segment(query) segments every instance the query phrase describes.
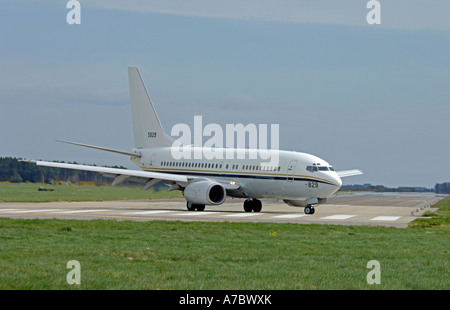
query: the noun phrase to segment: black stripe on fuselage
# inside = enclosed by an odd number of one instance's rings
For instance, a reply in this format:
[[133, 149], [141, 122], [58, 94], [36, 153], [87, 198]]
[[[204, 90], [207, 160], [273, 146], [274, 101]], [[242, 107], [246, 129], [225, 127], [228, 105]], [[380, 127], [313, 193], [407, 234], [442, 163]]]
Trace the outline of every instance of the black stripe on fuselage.
[[[336, 186], [334, 183], [327, 181], [319, 179], [302, 177], [292, 177], [287, 175], [279, 176], [271, 175], [249, 174], [231, 174], [224, 172], [225, 173], [203, 172], [196, 172], [188, 170], [186, 171], [170, 171], [164, 170], [164, 173], [182, 175], [189, 175], [211, 177], [217, 177], [242, 178], [253, 179], [276, 180], [282, 180], [312, 182], [316, 182]], [[159, 172], [161, 171], [149, 169], [145, 169], [143, 170], [154, 172]]]

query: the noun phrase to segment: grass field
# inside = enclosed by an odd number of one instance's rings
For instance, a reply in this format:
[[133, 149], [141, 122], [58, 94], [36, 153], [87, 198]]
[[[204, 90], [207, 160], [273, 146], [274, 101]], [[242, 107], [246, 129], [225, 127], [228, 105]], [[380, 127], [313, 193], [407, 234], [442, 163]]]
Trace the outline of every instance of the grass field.
[[[165, 222], [161, 221], [141, 222], [94, 220], [90, 221], [70, 220], [32, 220], [0, 219], [0, 289], [223, 289], [274, 289], [450, 289], [449, 274], [449, 253], [450, 245], [448, 219], [450, 207], [450, 197], [440, 202], [436, 219], [429, 219], [414, 228], [402, 229], [375, 227], [259, 223]], [[65, 279], [70, 269], [65, 266], [69, 260], [79, 260], [81, 268], [81, 285], [69, 285]], [[381, 284], [368, 285], [366, 278], [369, 271], [366, 264], [371, 260], [379, 261], [381, 268]]]
[[[177, 191], [168, 192], [165, 188], [158, 191], [152, 189], [148, 190], [143, 190], [142, 186], [135, 186], [131, 187], [127, 186], [77, 186], [30, 184], [22, 183], [18, 184], [13, 183], [9, 184], [0, 184], [0, 202], [36, 202], [65, 201], [86, 201], [136, 199], [178, 198], [183, 197], [183, 195]], [[38, 191], [40, 186], [51, 191]]]

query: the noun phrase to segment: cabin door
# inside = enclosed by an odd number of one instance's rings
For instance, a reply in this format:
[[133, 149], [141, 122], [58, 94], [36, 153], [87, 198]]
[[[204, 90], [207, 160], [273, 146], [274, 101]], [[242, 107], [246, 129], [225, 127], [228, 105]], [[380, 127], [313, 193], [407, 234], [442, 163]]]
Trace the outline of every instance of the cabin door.
[[289, 164], [287, 170], [287, 181], [292, 182], [294, 179], [294, 174], [295, 166], [297, 162], [296, 160], [292, 160]]

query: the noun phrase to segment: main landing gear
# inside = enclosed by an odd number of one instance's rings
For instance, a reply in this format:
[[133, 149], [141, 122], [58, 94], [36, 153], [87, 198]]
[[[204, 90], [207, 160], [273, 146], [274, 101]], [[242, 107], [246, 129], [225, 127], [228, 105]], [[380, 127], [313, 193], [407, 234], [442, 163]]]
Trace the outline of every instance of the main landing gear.
[[305, 214], [311, 215], [315, 213], [315, 208], [310, 205], [306, 206], [304, 210]]
[[249, 212], [253, 211], [256, 212], [260, 212], [262, 208], [262, 204], [260, 200], [256, 199], [246, 199], [244, 203], [244, 210], [245, 212]]
[[193, 204], [190, 202], [188, 200], [186, 205], [189, 212], [190, 211], [196, 211], [194, 210], [200, 211], [204, 211], [205, 207], [205, 205], [199, 204]]

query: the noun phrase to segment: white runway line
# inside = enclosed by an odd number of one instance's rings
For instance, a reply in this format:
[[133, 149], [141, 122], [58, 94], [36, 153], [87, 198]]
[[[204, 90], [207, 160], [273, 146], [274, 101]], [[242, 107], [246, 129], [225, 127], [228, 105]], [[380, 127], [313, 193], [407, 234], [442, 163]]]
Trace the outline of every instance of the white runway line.
[[377, 216], [379, 217], [372, 218], [371, 221], [394, 221], [398, 220], [401, 216]]
[[309, 215], [303, 214], [285, 214], [283, 215], [273, 216], [273, 218], [298, 218], [307, 216]]
[[21, 209], [2, 209], [1, 208], [0, 213], [8, 213], [8, 212], [20, 210]]
[[54, 212], [50, 212], [53, 213], [70, 214], [81, 213], [98, 212], [102, 212], [109, 211], [111, 210], [100, 209], [98, 210], [78, 210], [70, 211]]
[[232, 214], [224, 215], [222, 216], [235, 217], [248, 217], [260, 215], [265, 214], [263, 213], [238, 213], [236, 214]]
[[144, 211], [130, 212], [120, 213], [123, 215], [141, 215], [154, 214], [165, 213], [176, 212], [178, 211], [161, 210], [154, 210], [152, 211]]
[[196, 212], [198, 211], [190, 211], [188, 212], [172, 214], [170, 215], [177, 216], [199, 216], [211, 214], [217, 214], [217, 212], [212, 212], [202, 211]]
[[12, 211], [8, 212], [14, 214], [29, 213], [34, 213], [54, 211], [63, 210], [65, 209], [44, 209], [42, 210], [28, 210]]
[[330, 216], [320, 218], [322, 219], [331, 220], [343, 220], [351, 218], [357, 216], [355, 215], [334, 215]]

